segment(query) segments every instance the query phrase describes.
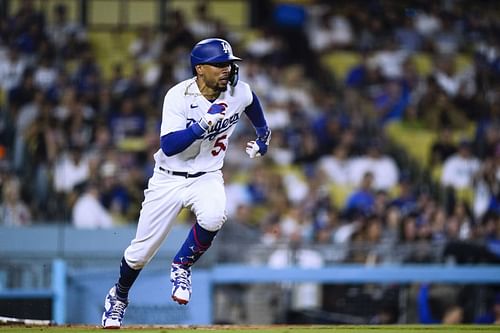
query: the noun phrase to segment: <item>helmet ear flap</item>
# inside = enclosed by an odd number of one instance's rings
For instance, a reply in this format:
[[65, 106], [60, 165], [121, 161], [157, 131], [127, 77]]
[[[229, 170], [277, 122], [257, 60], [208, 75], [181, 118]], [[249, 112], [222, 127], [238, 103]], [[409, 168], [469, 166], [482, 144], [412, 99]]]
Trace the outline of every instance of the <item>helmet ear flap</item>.
[[239, 77], [239, 67], [236, 63], [232, 62], [231, 64], [231, 68], [229, 76], [229, 82], [232, 87], [235, 87], [237, 84]]

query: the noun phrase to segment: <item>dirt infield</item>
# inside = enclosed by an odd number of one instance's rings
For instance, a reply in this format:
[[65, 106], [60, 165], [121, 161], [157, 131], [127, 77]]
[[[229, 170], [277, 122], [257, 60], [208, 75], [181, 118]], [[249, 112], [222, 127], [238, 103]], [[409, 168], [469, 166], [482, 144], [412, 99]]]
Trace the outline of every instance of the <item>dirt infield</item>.
[[[455, 325], [451, 326], [427, 325], [403, 325], [381, 326], [357, 326], [353, 325], [345, 326], [329, 325], [331, 326], [305, 325], [292, 326], [284, 325], [262, 326], [219, 325], [207, 326], [156, 326], [126, 325], [121, 329], [128, 333], [132, 332], [149, 333], [198, 333], [206, 331], [213, 333], [228, 333], [233, 332], [256, 333], [311, 333], [315, 332], [324, 333], [380, 333], [385, 332], [394, 333], [398, 332], [409, 333], [450, 333], [477, 333], [500, 332], [500, 326], [483, 325], [479, 326], [475, 325]], [[8, 326], [0, 326], [0, 332], [12, 333], [25, 332], [60, 333], [64, 332], [75, 333], [88, 333], [103, 330], [97, 326], [72, 325], [52, 326], [38, 326], [10, 325]]]

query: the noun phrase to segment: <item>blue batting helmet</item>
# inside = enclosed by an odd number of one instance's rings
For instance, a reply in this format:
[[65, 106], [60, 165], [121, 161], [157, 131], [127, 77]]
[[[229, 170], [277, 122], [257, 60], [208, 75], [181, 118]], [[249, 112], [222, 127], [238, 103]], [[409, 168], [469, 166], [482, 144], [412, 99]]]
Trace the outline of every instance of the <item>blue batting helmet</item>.
[[241, 60], [241, 58], [234, 56], [232, 50], [231, 46], [226, 40], [218, 38], [208, 38], [210, 39], [205, 39], [197, 43], [193, 48], [191, 52], [191, 67], [194, 73], [196, 73], [194, 69], [196, 65], [201, 64], [219, 63], [235, 61]]

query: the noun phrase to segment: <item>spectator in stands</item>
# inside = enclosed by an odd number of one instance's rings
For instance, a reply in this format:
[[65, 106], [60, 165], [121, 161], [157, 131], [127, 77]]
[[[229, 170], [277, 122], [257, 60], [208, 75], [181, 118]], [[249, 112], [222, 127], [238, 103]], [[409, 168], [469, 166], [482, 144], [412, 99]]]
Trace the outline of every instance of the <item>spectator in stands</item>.
[[55, 85], [58, 76], [58, 72], [56, 68], [53, 63], [53, 60], [47, 55], [41, 57], [39, 61], [39, 66], [35, 69], [34, 74], [34, 82], [36, 87], [41, 90], [45, 92], [47, 91]]
[[389, 80], [396, 80], [401, 78], [403, 73], [403, 65], [409, 56], [409, 52], [405, 50], [399, 49], [396, 41], [392, 38], [387, 38], [383, 43], [382, 48], [374, 53], [370, 61], [379, 69], [381, 74], [384, 79]]
[[123, 165], [122, 168], [118, 169], [118, 163], [124, 163], [120, 161], [120, 153], [113, 151], [108, 151], [103, 158], [100, 166], [99, 173], [101, 181], [100, 192], [100, 200], [106, 209], [113, 213], [117, 220], [127, 220], [128, 215], [131, 210], [132, 196], [123, 179], [129, 176], [129, 166]]
[[415, 12], [414, 20], [414, 24], [417, 31], [423, 38], [427, 40], [431, 38], [436, 32], [440, 30], [442, 25], [441, 21], [441, 17], [439, 16], [440, 6], [436, 3], [420, 3], [427, 8], [422, 9]]
[[273, 246], [277, 245], [280, 241], [281, 235], [281, 230], [278, 218], [279, 218], [279, 214], [272, 213], [267, 215], [265, 220], [261, 224], [261, 233], [260, 242], [265, 246]]
[[[484, 263], [491, 263], [496, 264], [500, 263], [500, 215], [493, 213], [488, 213], [483, 217], [482, 226], [484, 235], [483, 242], [470, 242], [458, 240], [458, 237], [452, 238], [450, 237], [443, 251], [443, 259], [450, 260], [459, 264]], [[453, 224], [448, 223], [447, 227], [453, 226], [455, 235], [458, 235], [458, 227], [455, 219]]]
[[353, 41], [353, 37], [352, 28], [349, 20], [344, 16], [339, 13], [335, 13], [332, 9], [326, 9], [314, 20], [312, 24], [308, 26], [308, 37], [310, 41], [312, 49], [319, 55], [326, 53], [335, 49], [341, 49], [349, 47]]
[[405, 215], [414, 211], [417, 209], [417, 200], [415, 192], [415, 189], [412, 184], [408, 176], [402, 176], [399, 180], [397, 188], [397, 193], [391, 201], [390, 205], [398, 208], [401, 213]]
[[452, 129], [464, 129], [467, 124], [467, 120], [465, 116], [452, 101], [438, 84], [434, 77], [428, 77], [426, 90], [422, 96], [418, 103], [418, 111], [425, 127], [438, 132], [442, 127], [448, 127]]
[[137, 32], [137, 36], [135, 40], [133, 40], [129, 47], [129, 53], [137, 60], [139, 64], [151, 64], [157, 61], [161, 53], [161, 48], [164, 42], [162, 36], [155, 33], [154, 29], [150, 26], [146, 25], [143, 25], [138, 28]]
[[52, 187], [51, 181], [52, 173], [52, 167], [57, 160], [60, 149], [65, 143], [64, 134], [53, 113], [54, 109], [52, 104], [47, 101], [43, 101], [39, 111], [32, 123], [25, 129], [24, 136], [25, 143], [23, 171], [28, 182], [24, 185], [31, 195], [32, 201], [31, 205], [33, 213], [49, 218], [54, 211], [50, 196]]
[[33, 0], [22, 0], [17, 11], [12, 18], [11, 25], [11, 31], [15, 37], [27, 32], [33, 25], [38, 26], [42, 32], [45, 28], [45, 18], [42, 12], [36, 10]]
[[86, 50], [91, 47], [90, 42], [86, 41], [82, 41], [79, 37], [78, 33], [72, 32], [68, 36], [67, 43], [63, 44], [62, 49], [59, 55], [62, 60], [66, 62], [77, 61], [80, 59], [82, 51]]
[[375, 265], [384, 261], [384, 257], [390, 252], [388, 247], [384, 244], [381, 243], [383, 230], [383, 226], [381, 218], [376, 215], [370, 215], [364, 218], [360, 229], [353, 235], [351, 241], [352, 247], [350, 255], [350, 261], [356, 262], [368, 265]]
[[70, 105], [70, 113], [67, 119], [62, 122], [64, 133], [67, 140], [70, 145], [76, 145], [87, 148], [93, 141], [95, 113], [94, 109], [87, 104], [84, 103], [82, 99], [78, 98]]
[[79, 43], [87, 42], [87, 35], [85, 29], [76, 22], [68, 20], [68, 11], [66, 5], [61, 3], [62, 4], [56, 4], [53, 8], [53, 18], [52, 22], [48, 24], [47, 29], [48, 36], [58, 52], [60, 54], [66, 45], [69, 43], [70, 39], [73, 39]]
[[467, 202], [463, 200], [458, 200], [455, 204], [453, 211], [449, 219], [452, 220], [456, 220], [459, 229], [458, 234], [458, 238], [464, 240], [471, 239], [473, 235], [474, 221], [471, 210]]
[[[273, 149], [269, 153], [269, 157], [272, 159], [273, 163], [279, 166], [286, 166], [291, 165], [294, 158], [294, 153], [290, 147], [289, 143], [286, 139], [285, 135], [285, 131], [277, 129], [273, 131]], [[265, 115], [267, 116], [270, 114], [268, 113]]]
[[[71, 85], [68, 85], [64, 87], [60, 87], [61, 90], [58, 94], [57, 92], [58, 98], [56, 98], [58, 101], [54, 111], [54, 116], [62, 123], [66, 122], [75, 111], [78, 107], [78, 103], [79, 104], [77, 91], [75, 87]], [[83, 112], [86, 113], [90, 112], [90, 109]]]
[[166, 36], [165, 42], [163, 46], [163, 52], [171, 53], [178, 48], [184, 48], [188, 51], [197, 39], [190, 30], [186, 19], [183, 12], [180, 10], [173, 10], [168, 13], [167, 18], [167, 29], [168, 33]]
[[369, 171], [366, 171], [362, 178], [358, 189], [351, 193], [348, 198], [345, 206], [344, 211], [349, 215], [358, 213], [365, 214], [369, 214], [373, 212], [375, 201], [375, 194], [373, 189], [374, 177], [373, 173]]
[[322, 157], [318, 163], [318, 168], [327, 175], [328, 180], [338, 185], [343, 185], [350, 186], [352, 178], [350, 174], [350, 166], [349, 153], [348, 148], [342, 145], [339, 145], [332, 149], [332, 154]]
[[125, 96], [120, 103], [119, 110], [111, 114], [109, 125], [114, 143], [118, 144], [125, 139], [136, 138], [140, 137], [145, 133], [146, 121], [144, 113], [139, 109], [137, 108], [135, 100], [132, 96]]
[[20, 197], [21, 184], [19, 180], [12, 176], [6, 179], [5, 178], [2, 188], [2, 199], [0, 203], [0, 225], [13, 227], [20, 226], [27, 226], [32, 224], [30, 209], [28, 207]]
[[477, 156], [483, 160], [496, 155], [500, 148], [500, 124], [491, 121], [482, 128], [482, 133], [478, 133], [474, 147]]
[[[265, 26], [259, 33], [257, 37], [246, 44], [245, 50], [251, 57], [256, 62], [273, 66], [278, 66], [283, 63], [287, 56], [285, 53], [283, 44], [284, 42], [276, 31]], [[269, 92], [264, 90], [261, 92], [269, 96]], [[262, 69], [260, 65], [256, 68]], [[249, 64], [245, 64], [246, 68]], [[258, 90], [259, 84], [257, 87], [257, 92]]]
[[384, 80], [381, 76], [380, 70], [374, 60], [373, 54], [367, 51], [362, 51], [360, 54], [360, 62], [354, 66], [349, 69], [346, 75], [345, 79], [345, 83], [347, 87], [352, 88], [364, 93], [368, 93], [370, 87], [376, 86]]
[[79, 96], [81, 97], [83, 102], [93, 105], [97, 104], [100, 88], [102, 84], [101, 71], [100, 67], [96, 60], [92, 50], [89, 48], [84, 48], [86, 49], [80, 50], [79, 61], [75, 72], [73, 76], [73, 80]]
[[435, 64], [435, 68], [433, 72], [434, 77], [438, 86], [446, 93], [448, 97], [455, 98], [460, 96], [469, 97], [473, 95], [476, 91], [474, 70], [467, 68], [460, 70], [458, 70], [453, 57], [451, 56], [442, 56], [436, 59]]
[[298, 142], [294, 150], [294, 155], [293, 163], [300, 164], [304, 165], [306, 168], [310, 166], [318, 160], [320, 156], [319, 146], [315, 135], [309, 130], [304, 130], [297, 133], [300, 138], [301, 136], [300, 142]]
[[459, 28], [454, 19], [454, 15], [450, 12], [442, 11], [440, 17], [441, 21], [441, 25], [440, 29], [435, 32], [431, 37], [432, 46], [434, 51], [439, 54], [455, 54], [462, 49], [463, 45], [461, 44], [463, 43], [462, 34]]
[[437, 208], [433, 213], [429, 221], [433, 240], [439, 242], [446, 240], [446, 225], [448, 216], [444, 208]]
[[374, 102], [376, 117], [383, 125], [390, 121], [395, 121], [403, 119], [407, 107], [408, 107], [410, 100], [410, 89], [404, 81], [396, 80], [388, 80], [384, 85], [383, 90], [375, 97]]
[[97, 182], [92, 181], [81, 185], [84, 189], [78, 197], [72, 209], [72, 224], [77, 228], [86, 229], [109, 228], [113, 226], [113, 220], [111, 215], [99, 201], [99, 188]]
[[194, 17], [189, 23], [189, 29], [194, 36], [198, 39], [203, 39], [208, 38], [212, 36], [219, 35], [215, 34], [216, 31], [217, 21], [214, 17], [210, 15], [209, 10], [208, 3], [201, 1], [196, 4], [194, 11]]
[[480, 161], [473, 155], [472, 150], [471, 142], [466, 140], [462, 140], [459, 145], [457, 153], [452, 155], [446, 159], [443, 165], [443, 169], [441, 179], [441, 184], [444, 186], [448, 186], [456, 190], [472, 187], [474, 177], [480, 168]]
[[56, 192], [69, 194], [74, 191], [75, 186], [88, 180], [89, 176], [89, 160], [84, 150], [84, 146], [74, 145], [66, 149], [56, 162], [54, 169], [54, 188]]
[[[25, 166], [26, 137], [26, 133], [31, 126], [35, 122], [41, 111], [45, 102], [45, 98], [42, 92], [36, 89], [34, 93], [33, 101], [23, 105], [19, 110], [16, 119], [16, 136], [15, 140], [13, 165], [16, 170], [23, 171]], [[28, 80], [32, 80], [32, 78]]]
[[495, 154], [495, 157], [490, 157], [483, 160], [481, 167], [474, 180], [474, 195], [473, 208], [475, 218], [480, 218], [489, 211], [500, 212], [500, 178], [498, 174], [500, 157], [500, 146]]
[[[340, 115], [332, 114], [333, 109], [326, 110], [318, 117], [313, 122], [312, 127], [314, 128], [314, 132], [317, 137], [319, 151], [321, 155], [331, 154], [333, 148], [339, 145], [343, 135], [348, 137], [348, 133], [351, 129], [348, 128], [348, 119]], [[342, 145], [347, 149], [351, 149], [350, 145]]]
[[402, 219], [402, 214], [397, 206], [389, 206], [386, 212], [385, 217], [385, 227], [383, 228], [382, 241], [386, 244], [391, 245], [396, 245], [399, 241]]
[[27, 31], [21, 33], [15, 40], [15, 41], [19, 48], [20, 52], [28, 58], [32, 63], [36, 59], [39, 53], [42, 53], [42, 47], [41, 47], [46, 39], [45, 32], [41, 26], [35, 23], [33, 23], [29, 26]]
[[394, 37], [400, 48], [412, 52], [416, 52], [422, 50], [422, 39], [420, 34], [416, 30], [414, 26], [413, 15], [409, 13], [405, 13], [407, 14], [400, 20], [402, 21], [394, 30]]
[[382, 152], [382, 142], [374, 142], [369, 143], [365, 155], [352, 159], [351, 170], [352, 181], [354, 185], [359, 185], [366, 172], [371, 172], [374, 178], [373, 181], [373, 188], [376, 190], [383, 190], [387, 191], [396, 186], [399, 178], [399, 169], [396, 163], [392, 157]]
[[436, 141], [433, 142], [430, 152], [429, 165], [431, 167], [441, 166], [445, 160], [456, 152], [457, 147], [453, 140], [453, 134], [452, 130], [448, 127], [444, 126], [438, 132]]
[[18, 45], [14, 44], [9, 44], [7, 52], [7, 58], [0, 57], [0, 87], [5, 94], [7, 94], [15, 88], [21, 84], [25, 70], [28, 66], [27, 60], [20, 54]]

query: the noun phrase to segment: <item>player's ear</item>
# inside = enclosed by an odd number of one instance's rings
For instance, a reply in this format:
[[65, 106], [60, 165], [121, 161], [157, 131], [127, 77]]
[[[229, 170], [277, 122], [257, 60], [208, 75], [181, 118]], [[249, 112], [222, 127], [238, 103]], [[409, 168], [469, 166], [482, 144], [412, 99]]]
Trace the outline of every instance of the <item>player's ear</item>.
[[197, 75], [202, 75], [202, 66], [203, 65], [199, 64], [195, 66], [195, 70]]

